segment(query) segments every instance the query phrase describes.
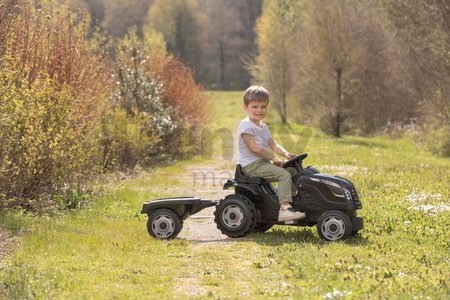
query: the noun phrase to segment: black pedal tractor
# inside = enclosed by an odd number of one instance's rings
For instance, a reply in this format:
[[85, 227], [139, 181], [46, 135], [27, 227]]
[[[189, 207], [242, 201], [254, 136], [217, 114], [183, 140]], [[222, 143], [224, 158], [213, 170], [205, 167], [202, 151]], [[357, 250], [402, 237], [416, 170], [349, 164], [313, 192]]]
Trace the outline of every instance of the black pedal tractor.
[[204, 200], [194, 197], [182, 197], [158, 199], [146, 202], [141, 212], [149, 215], [147, 228], [150, 235], [157, 238], [168, 239], [176, 237], [182, 228], [183, 222], [187, 217], [209, 206], [216, 206], [215, 221], [219, 230], [224, 234], [233, 238], [242, 237], [251, 232], [264, 232], [270, 229], [273, 225], [316, 226], [319, 235], [323, 240], [334, 241], [342, 240], [355, 235], [363, 228], [363, 218], [357, 215], [357, 210], [362, 208], [356, 189], [350, 181], [341, 177], [322, 173], [312, 167], [303, 168], [303, 161], [307, 156], [306, 152], [287, 161], [283, 167], [293, 167], [299, 173], [292, 178], [298, 192], [293, 199], [292, 207], [299, 211], [305, 212], [305, 219], [294, 221], [278, 222], [278, 215], [280, 207], [276, 188], [262, 178], [245, 176], [242, 172], [241, 166], [237, 165], [234, 179], [230, 179], [224, 184], [224, 189], [235, 188], [235, 193], [220, 201]]

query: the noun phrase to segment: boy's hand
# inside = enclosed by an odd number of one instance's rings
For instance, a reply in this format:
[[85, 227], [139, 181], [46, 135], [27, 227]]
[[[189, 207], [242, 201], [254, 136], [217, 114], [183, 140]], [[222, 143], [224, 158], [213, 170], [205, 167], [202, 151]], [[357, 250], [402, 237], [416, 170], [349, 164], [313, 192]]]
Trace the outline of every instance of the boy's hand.
[[284, 161], [280, 159], [275, 157], [272, 161], [274, 164], [280, 167], [282, 167], [284, 163]]
[[287, 153], [286, 156], [287, 159], [291, 159], [295, 157], [296, 155], [297, 154]]

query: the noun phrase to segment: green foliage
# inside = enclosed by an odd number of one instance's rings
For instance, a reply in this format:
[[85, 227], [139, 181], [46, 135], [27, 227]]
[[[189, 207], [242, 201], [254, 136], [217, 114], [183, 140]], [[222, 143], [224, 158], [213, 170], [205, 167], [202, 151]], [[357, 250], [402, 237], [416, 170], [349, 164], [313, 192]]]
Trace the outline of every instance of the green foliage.
[[127, 61], [127, 59], [123, 56], [127, 56], [129, 59], [135, 56], [138, 57], [140, 63], [145, 65], [145, 61], [150, 57], [155, 56], [163, 56], [167, 54], [166, 47], [166, 42], [164, 38], [163, 34], [147, 26], [141, 37], [136, 27], [131, 27], [127, 32], [122, 39], [118, 41], [117, 50], [120, 59]]
[[[121, 167], [133, 168], [136, 164], [148, 165], [158, 154], [166, 151], [164, 144], [178, 126], [173, 116], [173, 109], [163, 103], [163, 83], [153, 75], [149, 67], [150, 56], [164, 57], [165, 53], [162, 47], [164, 43], [160, 35], [152, 31], [148, 31], [142, 39], [138, 37], [135, 29], [130, 31], [118, 45], [118, 57], [120, 65], [117, 71], [117, 79], [118, 91], [113, 97], [119, 107], [126, 112], [126, 116], [121, 117], [119, 112], [116, 116], [120, 118], [112, 122], [113, 130], [108, 130], [104, 121], [102, 125], [103, 145], [104, 153], [119, 152], [121, 157], [120, 162]], [[109, 149], [114, 143], [114, 139], [116, 144], [121, 146], [121, 151]], [[107, 166], [112, 164], [106, 162], [112, 158], [103, 156]]]
[[[8, 197], [15, 198], [33, 198], [43, 193], [52, 193], [61, 189], [65, 182], [76, 181], [81, 174], [86, 158], [86, 153], [83, 153], [81, 145], [84, 138], [84, 127], [77, 115], [73, 92], [68, 86], [59, 91], [50, 79], [38, 79], [31, 87], [24, 89], [15, 87], [25, 83], [21, 81], [16, 81], [16, 86], [6, 91], [0, 98], [0, 117], [2, 121], [0, 125], [0, 151], [1, 155], [0, 168], [0, 191]], [[10, 73], [1, 74], [0, 81], [2, 85], [6, 85], [14, 79]]]
[[152, 121], [148, 114], [142, 114], [134, 116], [128, 116], [125, 110], [111, 108], [102, 118], [99, 124], [93, 133], [93, 137], [101, 137], [98, 139], [92, 139], [93, 143], [92, 147], [94, 147], [97, 151], [98, 160], [102, 162], [100, 171], [105, 172], [116, 169], [123, 170], [131, 170], [137, 165], [147, 165], [151, 162], [153, 157], [151, 155], [155, 149], [155, 145], [159, 140], [159, 136], [151, 133]]
[[432, 124], [428, 124], [426, 130], [425, 135], [426, 135], [425, 139], [427, 148], [433, 153], [445, 157], [450, 157], [450, 125], [444, 125], [438, 121], [434, 121], [437, 123]]
[[[0, 6], [0, 14], [7, 13], [7, 26], [3, 27], [4, 33], [0, 47], [0, 121], [0, 192], [7, 201], [5, 206], [17, 206], [41, 212], [50, 209], [61, 208], [55, 195], [63, 194], [74, 186], [81, 190], [81, 180], [92, 173], [92, 149], [85, 147], [87, 135], [98, 115], [98, 107], [109, 86], [103, 48], [86, 39], [87, 16], [80, 13], [72, 14], [65, 2], [57, 6], [55, 1], [43, 1], [37, 10], [31, 1], [21, 1], [20, 10], [10, 9], [6, 6]], [[73, 205], [69, 203], [61, 205], [65, 207]]]
[[148, 58], [137, 45], [135, 47], [124, 50], [125, 55], [129, 55], [129, 58], [132, 62], [132, 67], [126, 64], [119, 67], [117, 76], [118, 80], [119, 90], [114, 96], [114, 98], [129, 116], [133, 116], [145, 113], [151, 115], [154, 120], [152, 128], [156, 130], [167, 130], [170, 132], [171, 121], [169, 113], [162, 105], [162, 99], [163, 85], [149, 72], [144, 69], [145, 62]]
[[55, 201], [59, 205], [61, 209], [79, 209], [84, 208], [87, 204], [87, 202], [91, 199], [91, 195], [90, 195], [79, 190], [74, 188], [68, 188], [59, 194], [54, 196]]
[[[172, 158], [169, 154], [185, 154], [188, 150], [190, 133], [201, 127], [190, 124], [181, 115], [177, 102], [180, 97], [164, 90], [166, 85], [186, 90], [185, 95], [193, 101], [193, 108], [199, 117], [191, 120], [198, 121], [206, 108], [198, 109], [201, 89], [196, 85], [191, 72], [182, 63], [176, 64], [174, 59], [167, 55], [163, 35], [149, 28], [138, 38], [138, 27], [133, 28], [117, 46], [117, 58], [116, 73], [111, 77], [112, 62], [106, 63], [107, 41], [97, 32], [91, 35], [92, 39], [87, 38], [89, 17], [79, 11], [75, 14], [70, 8], [70, 1], [59, 2], [51, 0], [41, 2], [38, 10], [29, 0], [24, 0], [19, 11], [13, 1], [0, 4], [0, 15], [6, 18], [1, 20], [0, 40], [0, 193], [2, 200], [1, 206], [21, 207], [45, 211], [45, 207], [56, 210], [60, 208], [79, 208], [86, 200], [83, 190], [94, 175], [116, 169], [129, 170], [138, 165], [150, 166], [162, 158]], [[154, 65], [161, 66], [165, 71], [184, 79], [174, 85], [170, 78], [156, 75], [152, 69]], [[173, 147], [173, 140], [179, 143], [179, 147]]]
[[340, 1], [295, 1], [275, 0], [265, 2], [256, 29], [259, 54], [251, 68], [254, 79], [268, 87], [273, 96], [275, 105], [283, 122], [288, 122], [288, 116], [304, 124], [311, 124], [336, 137], [342, 134], [354, 134], [369, 135], [378, 133], [389, 124], [407, 124], [418, 117], [422, 126], [436, 128], [436, 123], [428, 120], [439, 114], [442, 127], [446, 127], [450, 118], [450, 74], [449, 61], [450, 25], [448, 18], [450, 7], [447, 2], [438, 0], [422, 0], [411, 3], [405, 0], [365, 1], [344, 0]]

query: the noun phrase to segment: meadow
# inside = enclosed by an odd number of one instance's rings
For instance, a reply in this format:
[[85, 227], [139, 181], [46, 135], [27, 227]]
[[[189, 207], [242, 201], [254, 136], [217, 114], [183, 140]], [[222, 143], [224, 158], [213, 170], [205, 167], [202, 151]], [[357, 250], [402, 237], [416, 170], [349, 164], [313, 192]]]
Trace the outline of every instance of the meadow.
[[[365, 228], [356, 237], [340, 242], [329, 243], [319, 239], [315, 228], [276, 226], [266, 233], [252, 234], [244, 238], [210, 243], [181, 239], [163, 241], [150, 238], [146, 231], [146, 216], [139, 213], [143, 203], [150, 199], [186, 193], [193, 196], [200, 187], [191, 180], [192, 168], [221, 168], [233, 174], [235, 160], [233, 153], [235, 133], [239, 120], [243, 117], [240, 92], [208, 92], [214, 109], [210, 127], [211, 132], [223, 133], [223, 144], [219, 138], [210, 139], [211, 151], [167, 166], [144, 172], [137, 178], [111, 182], [104, 186], [104, 193], [80, 209], [68, 211], [55, 216], [34, 217], [24, 212], [10, 211], [0, 213], [0, 225], [18, 234], [19, 243], [5, 261], [0, 274], [0, 297], [10, 299], [80, 299], [142, 299], [189, 298], [210, 299], [255, 299], [278, 298], [311, 299], [325, 298], [366, 299], [449, 299], [450, 283], [450, 160], [433, 156], [406, 137], [394, 139], [387, 137], [362, 138], [349, 136], [339, 139], [330, 138], [311, 128], [293, 124], [288, 127], [280, 124], [273, 110], [266, 122], [271, 126], [277, 140], [292, 152], [307, 152], [309, 156], [304, 164], [314, 166], [322, 172], [339, 175], [350, 179], [358, 189], [363, 208], [359, 213], [364, 218]], [[210, 184], [205, 188], [221, 190], [220, 184]]]

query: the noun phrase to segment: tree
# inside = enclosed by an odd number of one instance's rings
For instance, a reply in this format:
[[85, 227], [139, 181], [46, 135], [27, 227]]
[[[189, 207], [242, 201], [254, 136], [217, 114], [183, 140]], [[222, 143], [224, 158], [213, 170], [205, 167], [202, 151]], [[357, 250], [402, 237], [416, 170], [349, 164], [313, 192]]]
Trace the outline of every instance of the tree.
[[163, 104], [163, 84], [149, 69], [149, 60], [151, 55], [164, 55], [162, 48], [164, 44], [159, 33], [146, 31], [142, 39], [137, 36], [137, 27], [133, 27], [128, 33], [117, 45], [117, 55], [118, 67], [116, 71], [118, 90], [113, 97], [115, 101], [107, 111], [108, 117], [101, 120], [101, 138], [100, 142], [103, 171], [107, 171], [113, 168], [132, 169], [137, 165], [149, 165], [158, 153], [166, 151], [160, 147], [162, 141], [173, 133], [178, 125], [171, 115], [171, 108]]
[[353, 75], [352, 81], [356, 82], [356, 87], [349, 96], [353, 98], [351, 102], [352, 111], [349, 117], [349, 125], [358, 128], [362, 134], [373, 134], [391, 124], [407, 124], [417, 117], [417, 107], [420, 99], [414, 91], [414, 82], [411, 76], [411, 64], [403, 52], [403, 47], [388, 26], [388, 19], [382, 8], [374, 1], [369, 1], [365, 3], [359, 2], [353, 4], [357, 18], [355, 18], [356, 23], [355, 42], [360, 45], [362, 50], [359, 61], [357, 61], [358, 66]]
[[149, 18], [149, 26], [157, 31], [162, 33], [167, 44], [168, 51], [181, 59], [186, 64], [190, 67], [196, 70], [200, 70], [199, 60], [201, 49], [199, 42], [200, 31], [199, 20], [200, 17], [198, 13], [197, 2], [194, 0], [156, 0], [150, 9], [148, 14]]
[[259, 51], [259, 55], [254, 64], [250, 66], [251, 73], [256, 80], [267, 86], [274, 100], [276, 108], [280, 116], [283, 123], [287, 123], [287, 98], [292, 89], [292, 80], [291, 59], [293, 52], [293, 38], [301, 28], [301, 24], [304, 1], [284, 0], [265, 1], [263, 9], [263, 13], [257, 23], [257, 30], [258, 34], [257, 41]]
[[401, 50], [401, 46], [395, 39], [386, 26], [386, 18], [378, 4], [373, 1], [322, 1], [309, 1], [301, 29], [298, 33], [292, 46], [295, 50], [289, 61], [292, 66], [293, 92], [298, 95], [302, 122], [309, 122], [320, 126], [322, 130], [337, 137], [346, 132], [361, 134], [369, 134], [378, 131], [387, 124], [406, 121], [415, 116], [418, 98], [413, 91], [409, 65]]
[[322, 91], [319, 96], [314, 98], [315, 106], [325, 110], [325, 114], [321, 121], [322, 128], [326, 130], [330, 129], [334, 137], [341, 137], [343, 123], [348, 113], [350, 99], [346, 97], [350, 94], [349, 89], [351, 89], [351, 74], [357, 67], [357, 62], [361, 55], [361, 48], [355, 41], [354, 35], [355, 21], [351, 14], [351, 6], [348, 1], [339, 1], [335, 0], [327, 1], [320, 0], [310, 2], [308, 19], [306, 25], [306, 32], [307, 40], [305, 41], [308, 48], [309, 57], [303, 57], [307, 72], [312, 74], [316, 74], [323, 79], [315, 83]]
[[443, 0], [420, 0], [412, 2], [403, 0], [381, 0], [382, 4], [389, 16], [400, 40], [406, 45], [406, 54], [410, 60], [412, 74], [415, 84], [414, 89], [421, 99], [422, 117], [425, 121], [428, 135], [429, 145], [432, 151], [450, 157], [450, 36], [450, 2]]
[[199, 73], [199, 79], [211, 88], [230, 89], [245, 89], [250, 84], [250, 75], [245, 63], [249, 58], [256, 55], [255, 33], [254, 28], [257, 18], [260, 14], [261, 10], [261, 0], [231, 0], [227, 1], [217, 0], [199, 0], [199, 9], [202, 16], [200, 23], [202, 30], [201, 42], [202, 48], [201, 70]]
[[242, 26], [237, 9], [228, 2], [217, 0], [202, 0], [199, 5], [203, 15], [201, 22], [202, 30], [202, 65], [201, 80], [213, 87], [217, 87], [221, 89], [227, 89], [233, 86], [233, 82], [240, 79], [234, 77], [238, 75], [237, 66], [242, 66], [241, 50], [244, 44], [243, 38], [239, 35], [242, 29]]
[[[146, 22], [146, 18], [149, 7], [153, 4], [153, 0], [131, 0], [127, 1], [115, 0], [101, 0], [104, 7], [104, 19], [101, 25], [107, 32], [107, 33], [116, 37], [123, 37], [131, 27], [136, 26], [138, 32], [141, 36], [144, 25]], [[88, 1], [89, 4], [92, 1]]]

